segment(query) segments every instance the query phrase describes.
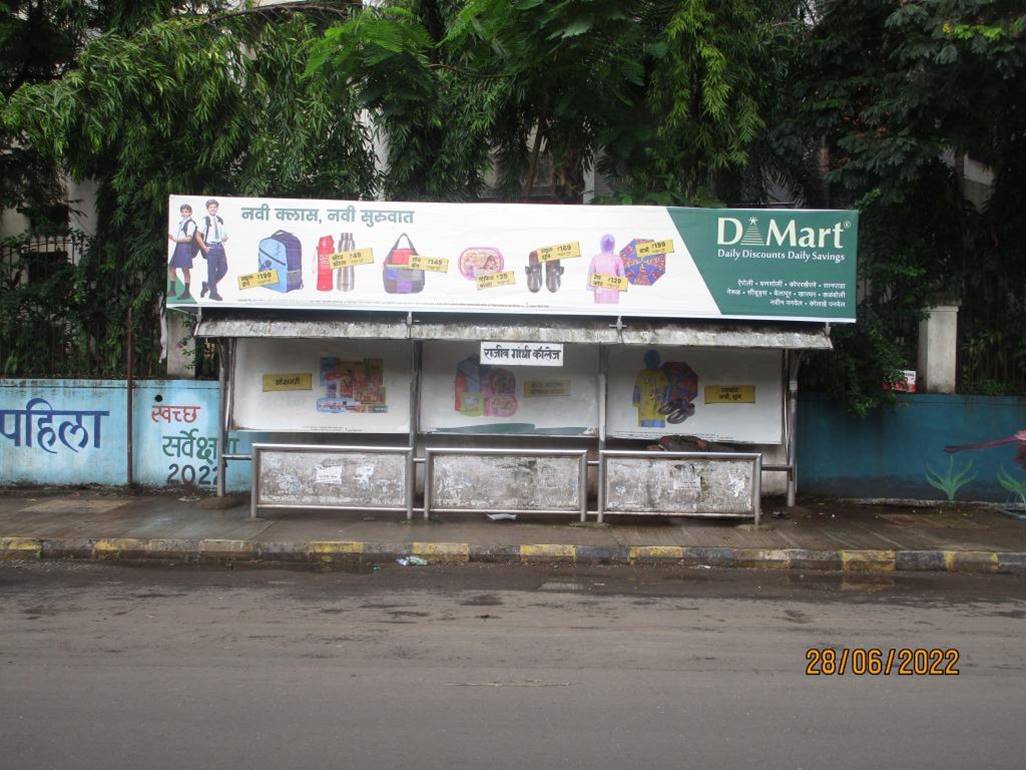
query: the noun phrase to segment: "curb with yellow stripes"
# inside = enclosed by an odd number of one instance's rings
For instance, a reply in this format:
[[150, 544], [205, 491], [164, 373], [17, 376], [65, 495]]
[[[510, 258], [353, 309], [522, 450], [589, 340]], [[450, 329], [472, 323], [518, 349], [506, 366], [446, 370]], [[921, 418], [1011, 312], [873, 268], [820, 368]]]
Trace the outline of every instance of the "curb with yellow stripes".
[[502, 563], [649, 564], [735, 568], [817, 570], [876, 573], [903, 571], [976, 572], [1026, 575], [1026, 553], [940, 550], [840, 550], [772, 549], [677, 546], [587, 546], [560, 544], [531, 544], [507, 546], [482, 546], [451, 542], [373, 543], [358, 541], [261, 542], [235, 539], [44, 538], [0, 536], [0, 560], [66, 558], [102, 561], [158, 559], [168, 562], [205, 563], [252, 562], [257, 563], [302, 562], [310, 563], [391, 562], [400, 557], [418, 556], [429, 564]]

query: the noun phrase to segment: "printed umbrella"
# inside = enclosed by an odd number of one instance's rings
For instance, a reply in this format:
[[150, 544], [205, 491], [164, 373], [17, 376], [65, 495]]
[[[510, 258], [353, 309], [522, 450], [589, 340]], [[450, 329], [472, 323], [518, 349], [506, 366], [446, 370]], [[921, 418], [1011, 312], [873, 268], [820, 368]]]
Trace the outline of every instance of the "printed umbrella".
[[625, 268], [626, 277], [631, 285], [652, 285], [666, 272], [666, 254], [662, 253], [643, 256], [637, 256], [637, 245], [651, 242], [653, 239], [633, 239], [620, 252], [620, 256]]
[[695, 407], [692, 403], [698, 394], [698, 374], [684, 361], [667, 361], [662, 364], [661, 369], [667, 380], [666, 398], [658, 411], [665, 416], [667, 422], [674, 424], [682, 422], [695, 413]]

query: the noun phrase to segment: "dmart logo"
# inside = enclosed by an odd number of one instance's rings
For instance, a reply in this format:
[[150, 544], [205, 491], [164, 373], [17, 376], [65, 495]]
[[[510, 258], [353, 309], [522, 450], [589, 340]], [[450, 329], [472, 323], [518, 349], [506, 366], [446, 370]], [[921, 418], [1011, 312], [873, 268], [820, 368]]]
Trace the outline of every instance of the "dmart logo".
[[846, 220], [837, 222], [830, 227], [799, 227], [796, 220], [790, 219], [785, 226], [781, 227], [776, 219], [770, 218], [764, 230], [757, 216], [750, 216], [745, 224], [741, 219], [730, 217], [719, 217], [717, 225], [717, 243], [721, 246], [729, 246], [738, 244], [753, 246], [777, 246], [843, 249], [842, 234], [851, 229], [851, 222]]

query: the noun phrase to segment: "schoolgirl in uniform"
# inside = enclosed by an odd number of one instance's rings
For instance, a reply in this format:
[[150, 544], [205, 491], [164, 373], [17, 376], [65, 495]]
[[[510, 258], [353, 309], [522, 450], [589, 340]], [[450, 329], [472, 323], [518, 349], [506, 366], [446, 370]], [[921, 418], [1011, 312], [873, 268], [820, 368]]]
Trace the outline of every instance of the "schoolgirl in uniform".
[[170, 260], [168, 271], [170, 286], [169, 291], [174, 289], [176, 277], [176, 269], [181, 269], [183, 278], [183, 291], [173, 299], [188, 300], [192, 299], [190, 292], [191, 269], [193, 264], [193, 259], [199, 248], [195, 242], [196, 224], [192, 218], [192, 209], [190, 205], [184, 203], [180, 208], [181, 219], [175, 234], [168, 233], [168, 240], [176, 244]]

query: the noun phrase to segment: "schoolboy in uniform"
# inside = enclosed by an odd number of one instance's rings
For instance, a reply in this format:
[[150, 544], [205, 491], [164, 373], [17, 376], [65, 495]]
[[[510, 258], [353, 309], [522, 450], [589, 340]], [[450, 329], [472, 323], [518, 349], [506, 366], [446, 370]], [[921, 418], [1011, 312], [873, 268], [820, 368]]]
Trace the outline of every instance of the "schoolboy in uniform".
[[219, 301], [223, 299], [217, 291], [217, 283], [227, 274], [227, 259], [223, 244], [228, 240], [228, 235], [224, 227], [224, 220], [217, 214], [219, 206], [218, 201], [210, 198], [206, 203], [207, 215], [203, 217], [197, 238], [207, 260], [207, 281], [202, 284], [201, 297], [206, 296], [208, 292], [212, 300]]
[[168, 233], [169, 240], [176, 244], [169, 263], [168, 272], [170, 285], [169, 292], [174, 288], [176, 277], [176, 270], [181, 269], [183, 278], [183, 291], [173, 299], [180, 300], [191, 300], [190, 288], [191, 270], [197, 249], [195, 244], [196, 224], [192, 218], [192, 207], [188, 204], [183, 204], [180, 208], [181, 219], [175, 234]]

